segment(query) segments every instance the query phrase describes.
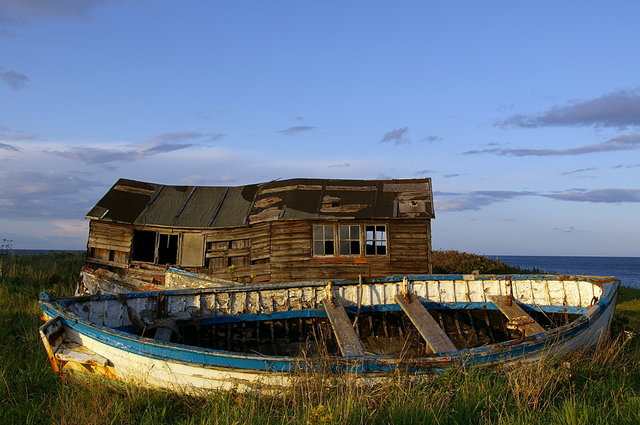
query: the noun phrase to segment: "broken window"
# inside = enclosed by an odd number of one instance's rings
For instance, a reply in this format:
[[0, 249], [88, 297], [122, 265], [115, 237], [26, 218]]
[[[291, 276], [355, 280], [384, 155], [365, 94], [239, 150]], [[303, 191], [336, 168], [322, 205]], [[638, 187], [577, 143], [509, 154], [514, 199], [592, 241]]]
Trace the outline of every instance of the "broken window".
[[133, 261], [137, 261], [160, 264], [177, 264], [178, 240], [178, 235], [159, 233], [154, 231], [138, 230], [134, 230], [133, 235], [133, 246], [131, 258]]
[[163, 234], [159, 234], [158, 249], [158, 264], [176, 264], [177, 262], [178, 235]]
[[133, 235], [133, 239], [132, 260], [135, 261], [149, 262], [153, 263], [155, 259], [156, 237], [156, 232], [152, 231], [134, 230]]
[[250, 257], [250, 238], [218, 241], [207, 241], [206, 248], [206, 267], [212, 270], [226, 268], [230, 266], [247, 266], [251, 264]]
[[387, 236], [386, 225], [365, 225], [365, 239], [366, 255], [387, 255]]
[[339, 225], [339, 240], [340, 238], [339, 247], [340, 245], [339, 254], [342, 255], [360, 255], [360, 226], [356, 225]]
[[333, 225], [313, 225], [313, 240], [314, 244], [313, 247], [314, 255], [334, 255], [335, 251], [334, 244], [335, 244], [334, 227]]

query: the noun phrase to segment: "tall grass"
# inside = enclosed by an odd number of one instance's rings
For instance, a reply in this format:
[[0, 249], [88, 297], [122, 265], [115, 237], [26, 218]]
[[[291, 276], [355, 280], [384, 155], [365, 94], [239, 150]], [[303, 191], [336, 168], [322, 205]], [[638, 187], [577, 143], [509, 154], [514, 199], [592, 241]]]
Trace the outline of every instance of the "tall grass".
[[0, 258], [0, 424], [339, 424], [528, 424], [640, 424], [640, 345], [632, 332], [640, 330], [640, 291], [622, 288], [619, 309], [625, 316], [617, 315], [616, 337], [605, 345], [560, 358], [551, 358], [507, 367], [452, 369], [442, 375], [427, 376], [418, 381], [401, 373], [389, 376], [374, 386], [355, 385], [349, 376], [338, 377], [321, 372], [296, 376], [294, 384], [278, 393], [261, 393], [211, 392], [188, 396], [134, 387], [90, 377], [73, 376], [60, 379], [52, 372], [37, 334], [40, 323], [36, 295], [44, 290], [60, 295], [70, 295], [83, 259], [81, 254], [57, 254], [28, 257]]

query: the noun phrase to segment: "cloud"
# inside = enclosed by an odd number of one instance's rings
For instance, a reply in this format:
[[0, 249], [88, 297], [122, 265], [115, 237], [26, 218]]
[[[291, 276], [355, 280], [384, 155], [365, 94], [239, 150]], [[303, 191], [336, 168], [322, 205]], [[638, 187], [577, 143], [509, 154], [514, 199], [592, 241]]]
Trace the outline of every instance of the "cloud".
[[585, 145], [574, 148], [556, 149], [543, 149], [521, 148], [502, 149], [494, 148], [479, 150], [473, 150], [464, 152], [465, 155], [487, 154], [494, 154], [502, 156], [515, 156], [519, 157], [528, 156], [551, 156], [578, 155], [601, 152], [624, 151], [632, 150], [640, 148], [640, 132], [616, 137], [597, 144]]
[[[152, 137], [144, 142], [132, 144], [133, 148], [125, 149], [120, 149], [93, 147], [74, 147], [67, 150], [47, 151], [66, 158], [80, 161], [90, 165], [99, 164], [103, 165], [113, 162], [121, 162], [134, 161], [147, 158], [159, 154], [166, 153], [202, 145], [219, 140], [226, 135], [218, 133], [212, 134], [206, 134], [195, 132], [177, 132], [173, 133], [167, 133]], [[190, 141], [193, 143], [180, 143]]]
[[78, 160], [88, 164], [100, 164], [119, 161], [133, 161], [140, 158], [140, 154], [138, 151], [132, 150], [125, 151], [116, 149], [109, 149], [90, 147], [81, 147], [79, 148], [74, 148], [64, 151], [51, 151], [49, 152], [69, 159]]
[[565, 228], [555, 228], [552, 230], [565, 233], [582, 233], [585, 231], [576, 229], [574, 226], [569, 226]]
[[437, 211], [455, 211], [478, 210], [485, 206], [499, 202], [503, 202], [521, 196], [529, 196], [536, 195], [536, 192], [524, 191], [474, 191], [465, 193], [445, 192], [434, 192], [434, 198], [435, 206]]
[[139, 146], [158, 146], [164, 144], [174, 144], [178, 142], [193, 141], [197, 141], [203, 143], [219, 141], [227, 135], [220, 133], [204, 133], [185, 131], [183, 132], [179, 132], [165, 133], [151, 138], [144, 142], [137, 144]]
[[430, 135], [425, 137], [420, 141], [423, 142], [436, 142], [444, 140], [441, 137], [437, 136]]
[[156, 146], [155, 146], [138, 153], [140, 155], [145, 156], [152, 155], [160, 153], [165, 153], [183, 149], [193, 146], [193, 144], [161, 144]]
[[344, 162], [346, 163], [341, 163], [337, 164], [329, 165], [329, 168], [343, 168], [350, 167], [350, 163]]
[[585, 168], [568, 171], [560, 173], [562, 175], [568, 175], [580, 173], [597, 170], [597, 168], [596, 168], [590, 167], [592, 168]]
[[11, 145], [3, 143], [0, 143], [0, 149], [4, 149], [5, 150], [18, 152], [21, 151], [17, 148]]
[[58, 219], [82, 217], [94, 201], [95, 195], [90, 195], [91, 201], [85, 196], [87, 192], [91, 193], [96, 187], [103, 187], [102, 183], [78, 177], [71, 174], [52, 172], [0, 171], [0, 179], [3, 183], [0, 187], [0, 217], [7, 218], [21, 218], [52, 217]]
[[449, 174], [442, 176], [445, 178], [449, 178], [458, 177], [464, 174], [456, 173], [458, 174]]
[[585, 189], [574, 189], [561, 192], [557, 192], [541, 195], [542, 196], [558, 200], [583, 202], [604, 203], [631, 203], [640, 202], [640, 189], [602, 188], [604, 189], [583, 190]]
[[557, 106], [539, 114], [533, 115], [513, 115], [498, 123], [497, 126], [509, 127], [534, 128], [552, 126], [580, 126], [613, 127], [635, 126], [640, 125], [640, 89], [633, 90], [623, 90], [607, 94], [597, 98], [577, 102], [564, 106]]
[[2, 81], [10, 87], [15, 90], [19, 90], [28, 87], [29, 79], [26, 75], [0, 67], [0, 81]]
[[401, 128], [389, 131], [390, 132], [385, 133], [381, 140], [379, 142], [381, 143], [392, 142], [396, 145], [405, 144], [411, 143], [409, 139], [402, 137], [409, 131], [407, 126]]
[[315, 129], [317, 127], [305, 125], [300, 125], [302, 126], [294, 126], [287, 129], [276, 131], [279, 133], [291, 136], [310, 131]]
[[436, 171], [434, 170], [429, 169], [426, 169], [418, 171], [417, 170], [416, 175], [422, 176], [425, 176], [436, 173]]

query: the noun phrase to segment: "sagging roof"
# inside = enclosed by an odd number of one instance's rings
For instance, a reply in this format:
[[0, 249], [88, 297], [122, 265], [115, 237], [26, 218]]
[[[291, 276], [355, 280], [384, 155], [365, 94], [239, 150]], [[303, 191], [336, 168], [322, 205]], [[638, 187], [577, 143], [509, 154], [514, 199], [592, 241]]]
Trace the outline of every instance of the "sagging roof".
[[119, 222], [140, 225], [153, 225], [186, 228], [208, 228], [242, 226], [268, 221], [298, 219], [329, 218], [352, 219], [413, 217], [434, 218], [431, 178], [416, 179], [374, 180], [304, 179], [277, 180], [264, 183], [234, 187], [172, 186], [120, 179], [86, 215], [88, 219]]

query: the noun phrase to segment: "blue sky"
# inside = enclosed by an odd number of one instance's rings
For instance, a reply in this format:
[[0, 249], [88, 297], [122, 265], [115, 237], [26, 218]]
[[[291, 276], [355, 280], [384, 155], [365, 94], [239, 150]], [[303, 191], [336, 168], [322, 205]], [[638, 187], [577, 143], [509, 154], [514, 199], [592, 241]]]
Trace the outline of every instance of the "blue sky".
[[86, 245], [87, 224], [83, 216], [119, 177], [169, 184], [238, 185], [291, 177], [356, 178], [433, 178], [436, 213], [433, 225], [433, 247], [487, 254], [640, 256], [640, 25], [640, 3], [634, 1], [592, 2], [460, 2], [302, 1], [172, 2], [160, 0], [0, 0], [0, 239], [11, 239], [14, 248], [81, 249]]

